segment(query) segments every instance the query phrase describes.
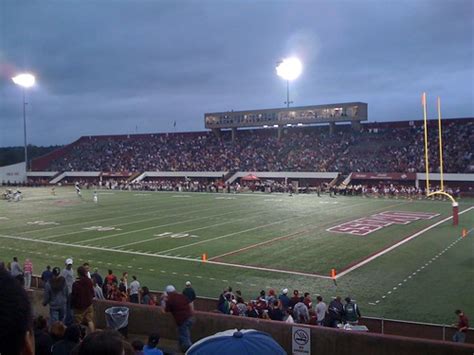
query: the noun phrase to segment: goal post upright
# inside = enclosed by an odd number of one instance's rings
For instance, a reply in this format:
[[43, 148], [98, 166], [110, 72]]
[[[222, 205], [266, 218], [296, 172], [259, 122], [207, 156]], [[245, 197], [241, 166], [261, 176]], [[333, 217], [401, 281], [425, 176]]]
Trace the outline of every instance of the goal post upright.
[[441, 110], [440, 96], [437, 99], [438, 123], [439, 156], [440, 164], [440, 189], [436, 191], [430, 192], [429, 169], [428, 144], [428, 135], [427, 112], [426, 94], [427, 93], [423, 92], [422, 97], [423, 114], [424, 124], [424, 137], [425, 159], [425, 164], [426, 196], [428, 197], [436, 195], [442, 195], [447, 197], [451, 200], [452, 204], [453, 221], [453, 225], [457, 226], [459, 222], [459, 206], [453, 196], [448, 193], [444, 191], [444, 171], [443, 160], [442, 137]]

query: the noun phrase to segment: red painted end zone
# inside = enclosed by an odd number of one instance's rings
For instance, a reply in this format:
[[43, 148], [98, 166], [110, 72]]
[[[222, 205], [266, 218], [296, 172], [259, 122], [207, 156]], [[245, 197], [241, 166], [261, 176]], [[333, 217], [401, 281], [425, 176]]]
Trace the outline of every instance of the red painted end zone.
[[403, 224], [405, 225], [418, 220], [428, 220], [438, 216], [438, 213], [415, 212], [405, 211], [388, 211], [361, 218], [334, 226], [325, 230], [330, 232], [343, 233], [361, 236], [365, 236], [376, 231], [394, 224]]

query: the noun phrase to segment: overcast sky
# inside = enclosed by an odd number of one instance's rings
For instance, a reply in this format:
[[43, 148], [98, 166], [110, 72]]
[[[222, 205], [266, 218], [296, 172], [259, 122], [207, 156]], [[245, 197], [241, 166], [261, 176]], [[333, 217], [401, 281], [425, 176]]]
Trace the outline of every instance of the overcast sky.
[[451, 0], [269, 1], [220, 0], [178, 1], [110, 1], [100, 0], [54, 1], [0, 0], [0, 146], [23, 145], [22, 104], [21, 90], [9, 79], [16, 73], [27, 69], [37, 75], [38, 85], [27, 93], [27, 117], [29, 142], [40, 145], [69, 143], [83, 135], [174, 131], [173, 122], [177, 122], [177, 131], [204, 130], [204, 112], [281, 107], [286, 98], [286, 85], [275, 73], [275, 63], [284, 56], [299, 56], [305, 66], [301, 77], [291, 83], [291, 98], [297, 106], [354, 101], [369, 103], [369, 121], [421, 119], [420, 93], [428, 91], [429, 115], [435, 116], [435, 96], [441, 96], [444, 117], [474, 117], [473, 90], [473, 51], [473, 0]]

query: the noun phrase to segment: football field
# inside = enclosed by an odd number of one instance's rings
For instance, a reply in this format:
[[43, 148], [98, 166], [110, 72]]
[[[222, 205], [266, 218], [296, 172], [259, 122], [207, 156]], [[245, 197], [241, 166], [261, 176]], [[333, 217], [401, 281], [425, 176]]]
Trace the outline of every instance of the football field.
[[[260, 290], [273, 288], [278, 292], [283, 288], [311, 292], [314, 300], [319, 293], [327, 302], [334, 295], [350, 296], [358, 302], [363, 315], [436, 323], [451, 324], [454, 320], [453, 309], [460, 308], [474, 315], [474, 203], [472, 199], [460, 200], [460, 222], [458, 227], [452, 226], [452, 209], [450, 201], [440, 201], [330, 196], [270, 194], [226, 194], [128, 191], [98, 191], [99, 202], [94, 204], [91, 190], [83, 190], [81, 198], [70, 188], [58, 188], [54, 196], [48, 188], [23, 189], [24, 199], [19, 202], [0, 201], [0, 259], [10, 261], [13, 256], [32, 259], [37, 275], [48, 265], [63, 267], [66, 257], [73, 257], [75, 266], [87, 261], [104, 276], [110, 267], [117, 276], [124, 271], [137, 276], [142, 285], [154, 290], [161, 290], [170, 283], [181, 289], [187, 280], [191, 281], [198, 295], [216, 298], [226, 285], [241, 290], [246, 300], [256, 298]], [[336, 271], [335, 279], [331, 278], [331, 269]], [[463, 227], [469, 234], [461, 237]]]

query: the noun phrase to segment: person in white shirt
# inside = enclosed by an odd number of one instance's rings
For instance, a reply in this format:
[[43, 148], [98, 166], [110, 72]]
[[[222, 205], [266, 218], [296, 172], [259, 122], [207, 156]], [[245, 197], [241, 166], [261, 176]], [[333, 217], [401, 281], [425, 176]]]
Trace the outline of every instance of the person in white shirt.
[[136, 277], [137, 276], [132, 276], [133, 281], [131, 282], [129, 286], [130, 302], [135, 303], [139, 303], [139, 298], [140, 284]]

